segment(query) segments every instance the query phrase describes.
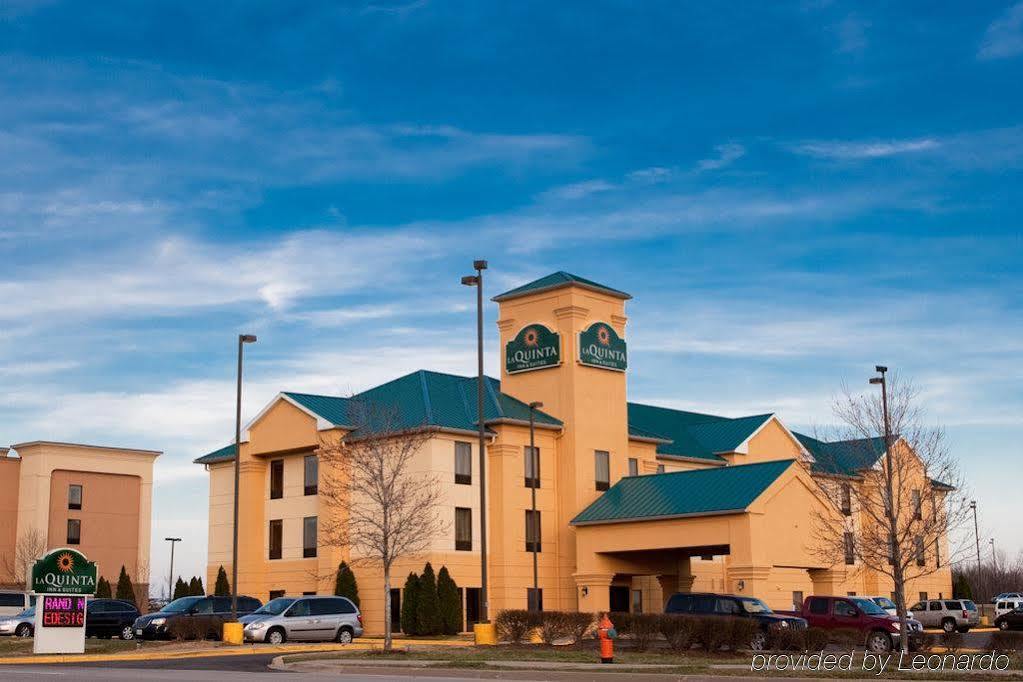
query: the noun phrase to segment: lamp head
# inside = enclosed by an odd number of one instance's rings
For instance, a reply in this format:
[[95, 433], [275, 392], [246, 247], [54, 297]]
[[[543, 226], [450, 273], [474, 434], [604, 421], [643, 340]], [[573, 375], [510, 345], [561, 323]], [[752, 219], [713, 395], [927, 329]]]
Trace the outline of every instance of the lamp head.
[[165, 541], [169, 541], [174, 542], [181, 541], [181, 538], [177, 538], [167, 537], [166, 536]]
[[488, 265], [487, 260], [474, 260], [473, 265], [474, 270], [483, 270], [487, 269]]
[[467, 286], [476, 286], [478, 283], [478, 277], [474, 275], [472, 276], [465, 276], [461, 278], [461, 284]]
[[257, 341], [257, 337], [254, 335], [244, 334], [239, 336], [240, 341], [243, 343], [254, 343]]
[[875, 371], [876, 371], [883, 374], [884, 373], [888, 371], [888, 368], [885, 366], [877, 365], [879, 366], [875, 366]]
[[873, 385], [875, 385], [884, 383], [884, 379], [879, 377], [874, 377], [869, 379], [869, 383]]
[[541, 408], [543, 407], [543, 403], [538, 401], [534, 401], [529, 403], [528, 406], [530, 409], [536, 409]]

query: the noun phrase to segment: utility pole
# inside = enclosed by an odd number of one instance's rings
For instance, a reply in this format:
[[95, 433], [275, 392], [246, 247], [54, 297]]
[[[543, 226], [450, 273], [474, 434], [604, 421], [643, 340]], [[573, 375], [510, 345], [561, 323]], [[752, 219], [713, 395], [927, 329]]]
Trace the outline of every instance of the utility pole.
[[238, 335], [237, 364], [236, 418], [235, 441], [234, 478], [233, 511], [233, 536], [232, 559], [232, 608], [231, 613], [233, 621], [237, 621], [238, 582], [238, 545], [240, 459], [241, 404], [242, 390], [243, 346], [247, 343], [256, 343], [257, 337], [253, 335]]
[[171, 542], [170, 561], [170, 574], [168, 580], [168, 602], [172, 600], [173, 595], [174, 567], [174, 554], [175, 544], [181, 541], [181, 538], [166, 537], [165, 540]]
[[977, 566], [978, 572], [981, 567], [981, 556], [979, 536], [979, 528], [977, 516], [977, 504], [975, 500], [970, 501], [970, 509], [972, 509], [975, 528], [976, 554]]

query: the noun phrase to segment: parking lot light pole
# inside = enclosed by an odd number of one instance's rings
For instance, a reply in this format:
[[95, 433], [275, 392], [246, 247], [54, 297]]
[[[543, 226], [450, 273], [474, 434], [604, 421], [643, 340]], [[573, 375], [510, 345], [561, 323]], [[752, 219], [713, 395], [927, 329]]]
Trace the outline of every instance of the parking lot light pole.
[[242, 388], [243, 346], [247, 343], [256, 343], [257, 337], [253, 335], [240, 334], [238, 338], [237, 361], [236, 421], [235, 438], [233, 515], [232, 579], [232, 595], [231, 610], [232, 620], [237, 621], [238, 581], [238, 543], [240, 456], [241, 410]]
[[174, 556], [175, 544], [181, 541], [181, 538], [166, 537], [165, 540], [171, 543], [170, 558], [170, 574], [168, 580], [168, 601], [172, 601], [173, 590], [174, 570], [173, 572], [174, 564]]
[[489, 623], [488, 610], [487, 530], [486, 517], [486, 440], [484, 410], [484, 368], [483, 345], [483, 270], [487, 269], [487, 260], [474, 260], [473, 267], [476, 271], [475, 275], [462, 277], [461, 284], [476, 287], [477, 299], [477, 348], [478, 362], [477, 385], [477, 402], [479, 463], [480, 473], [479, 477], [480, 491], [480, 547], [481, 559], [480, 618], [482, 623]]
[[979, 536], [979, 528], [977, 516], [977, 504], [975, 500], [970, 501], [970, 509], [972, 509], [975, 528], [976, 555], [978, 572], [980, 570], [981, 564], [981, 556]]

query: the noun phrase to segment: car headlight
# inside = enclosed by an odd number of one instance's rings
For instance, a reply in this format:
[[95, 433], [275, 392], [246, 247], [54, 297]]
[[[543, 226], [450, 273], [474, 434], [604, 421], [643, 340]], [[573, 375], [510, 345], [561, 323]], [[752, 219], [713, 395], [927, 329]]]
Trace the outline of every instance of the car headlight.
[[[894, 632], [900, 632], [900, 623], [896, 622], [892, 623], [891, 622], [891, 627]], [[907, 631], [909, 628], [908, 623], [907, 625]]]
[[150, 621], [150, 625], [158, 626], [162, 625], [166, 623], [166, 618], [156, 618]]
[[780, 627], [786, 628], [790, 627], [790, 623], [788, 621], [784, 621], [784, 620], [780, 622]]
[[246, 627], [253, 630], [257, 630], [262, 629], [266, 627], [265, 623], [261, 621], [257, 621], [247, 625]]

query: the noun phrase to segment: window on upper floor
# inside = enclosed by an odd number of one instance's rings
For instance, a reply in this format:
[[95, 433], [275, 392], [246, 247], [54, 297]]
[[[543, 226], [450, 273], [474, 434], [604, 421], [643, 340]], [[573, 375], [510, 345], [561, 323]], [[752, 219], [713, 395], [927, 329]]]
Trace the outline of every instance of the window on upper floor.
[[281, 559], [282, 555], [283, 535], [283, 521], [279, 519], [269, 520], [269, 559], [273, 560], [277, 559]]
[[318, 495], [318, 459], [316, 455], [308, 455], [303, 458], [304, 476], [304, 495]]
[[914, 520], [922, 520], [922, 506], [921, 491], [915, 488], [912, 492], [912, 500]]
[[470, 443], [466, 442], [456, 441], [454, 445], [455, 447], [455, 484], [471, 485], [472, 479], [472, 448]]
[[844, 532], [844, 554], [845, 564], [852, 565], [855, 563], [855, 540], [853, 532]]
[[847, 483], [843, 483], [841, 487], [841, 510], [844, 515], [850, 516], [852, 512], [851, 505], [851, 486]]
[[71, 545], [79, 545], [81, 541], [81, 521], [78, 519], [67, 519], [67, 533], [66, 544]]
[[638, 458], [628, 458], [628, 476], [638, 476]]
[[68, 490], [68, 510], [82, 510], [83, 489], [81, 484], [70, 484]]
[[914, 539], [916, 564], [919, 566], [925, 566], [925, 547], [924, 538], [918, 534]]
[[605, 491], [609, 489], [610, 485], [609, 451], [595, 450], [595, 489], [598, 491]]
[[317, 557], [317, 546], [318, 520], [316, 516], [303, 518], [303, 558]]
[[284, 479], [284, 460], [279, 459], [270, 461], [270, 499], [279, 499], [283, 497]]
[[542, 552], [541, 541], [541, 511], [525, 510], [525, 551], [530, 552], [534, 551], [538, 552]]
[[455, 549], [458, 551], [472, 551], [472, 522], [471, 509], [467, 508], [455, 507]]
[[525, 472], [524, 477], [525, 483], [525, 487], [531, 487], [540, 488], [540, 478], [539, 474], [540, 458], [540, 451], [539, 447], [532, 448], [529, 446], [524, 446], [524, 466]]

